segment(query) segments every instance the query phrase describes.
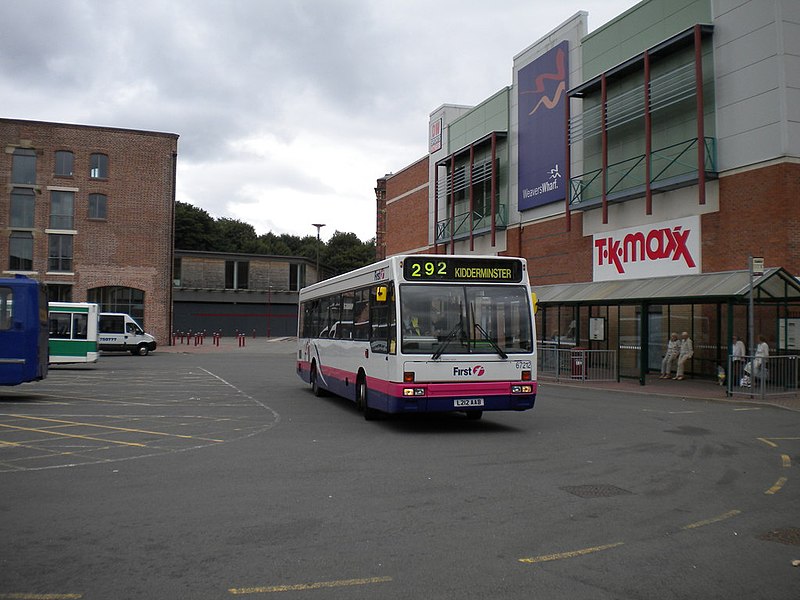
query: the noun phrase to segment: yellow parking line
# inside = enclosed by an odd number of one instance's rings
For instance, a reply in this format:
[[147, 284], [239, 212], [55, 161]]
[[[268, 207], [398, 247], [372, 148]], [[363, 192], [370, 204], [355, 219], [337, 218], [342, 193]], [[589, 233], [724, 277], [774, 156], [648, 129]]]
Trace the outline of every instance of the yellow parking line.
[[791, 459], [790, 455], [782, 454], [781, 459], [782, 457], [782, 466], [785, 468], [790, 468], [791, 466]]
[[757, 440], [762, 442], [776, 449], [779, 446], [772, 440], [785, 441], [795, 441], [800, 440], [800, 437], [775, 437], [771, 438], [756, 438]]
[[78, 600], [84, 597], [82, 594], [59, 594], [55, 593], [51, 594], [45, 593], [46, 594], [26, 593], [0, 593], [0, 600]]
[[565, 559], [572, 558], [597, 552], [618, 547], [624, 544], [623, 542], [616, 543], [592, 547], [574, 551], [518, 559], [519, 562], [532, 564]]
[[4, 427], [10, 429], [39, 433], [61, 437], [81, 439], [119, 445], [139, 447], [146, 447], [145, 444], [125, 442], [87, 436], [76, 435], [34, 428], [29, 428], [4, 424], [0, 423], [0, 427]]
[[722, 521], [741, 514], [741, 510], [732, 510], [719, 516], [704, 520], [689, 524], [682, 527], [683, 530], [687, 530], [694, 529], [715, 523]]
[[767, 495], [773, 495], [780, 491], [785, 484], [789, 479], [786, 477], [781, 477], [771, 488], [764, 492]]
[[231, 594], [236, 595], [268, 593], [310, 590], [328, 588], [363, 585], [388, 582], [392, 581], [392, 577], [373, 577], [368, 578], [330, 581], [262, 587], [240, 588], [232, 588], [228, 590]]
[[11, 417], [19, 418], [65, 424], [73, 426], [82, 426], [99, 428], [132, 433], [137, 433], [170, 437], [175, 437], [185, 439], [197, 439], [203, 441], [208, 441], [222, 443], [224, 440], [197, 437], [188, 435], [176, 434], [129, 428], [118, 427], [96, 424], [55, 419], [12, 414]]

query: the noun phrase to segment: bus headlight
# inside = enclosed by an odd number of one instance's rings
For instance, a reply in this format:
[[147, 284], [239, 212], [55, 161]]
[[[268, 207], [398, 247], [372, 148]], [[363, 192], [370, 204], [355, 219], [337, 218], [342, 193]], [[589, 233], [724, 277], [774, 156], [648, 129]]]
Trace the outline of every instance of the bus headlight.
[[403, 388], [403, 396], [425, 396], [425, 388]]

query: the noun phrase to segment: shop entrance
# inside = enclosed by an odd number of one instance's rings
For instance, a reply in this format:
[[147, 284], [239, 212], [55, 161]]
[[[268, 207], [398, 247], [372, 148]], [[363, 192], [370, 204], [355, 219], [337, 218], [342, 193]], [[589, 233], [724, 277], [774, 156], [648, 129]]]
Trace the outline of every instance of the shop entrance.
[[[537, 315], [537, 336], [540, 343], [558, 347], [617, 350], [618, 378], [638, 379], [643, 385], [648, 374], [659, 372], [670, 334], [687, 332], [693, 343], [694, 355], [686, 367], [687, 376], [716, 379], [719, 368], [726, 368], [733, 335], [748, 340], [749, 273], [744, 271], [657, 279], [547, 286], [536, 289], [540, 309]], [[783, 269], [773, 268], [756, 281], [754, 288], [754, 336], [765, 335], [773, 355], [796, 353], [800, 337], [800, 284]]]

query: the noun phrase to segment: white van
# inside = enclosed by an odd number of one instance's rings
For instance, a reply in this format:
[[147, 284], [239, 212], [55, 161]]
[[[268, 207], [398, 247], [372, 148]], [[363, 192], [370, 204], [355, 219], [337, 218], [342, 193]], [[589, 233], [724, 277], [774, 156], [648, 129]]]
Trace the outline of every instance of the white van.
[[144, 332], [137, 322], [127, 314], [121, 313], [100, 313], [98, 331], [98, 349], [108, 351], [127, 351], [134, 355], [145, 356], [156, 349], [156, 343], [153, 336]]

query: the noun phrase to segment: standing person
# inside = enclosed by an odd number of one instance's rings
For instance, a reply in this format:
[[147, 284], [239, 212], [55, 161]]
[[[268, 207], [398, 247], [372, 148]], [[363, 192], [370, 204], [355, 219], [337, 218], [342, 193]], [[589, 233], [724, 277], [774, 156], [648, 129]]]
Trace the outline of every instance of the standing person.
[[673, 379], [680, 380], [684, 380], [684, 374], [685, 364], [693, 355], [693, 343], [687, 331], [681, 333], [681, 342], [678, 360], [678, 363], [676, 375]]
[[673, 331], [668, 341], [666, 351], [662, 361], [660, 379], [670, 379], [673, 364], [679, 355], [680, 345], [678, 334]]
[[769, 356], [769, 347], [764, 334], [758, 336], [759, 342], [756, 350], [755, 359], [753, 363], [753, 377], [765, 378], [767, 360]]
[[741, 385], [741, 380], [743, 372], [746, 350], [744, 343], [741, 339], [736, 336], [731, 337], [733, 341], [732, 350], [732, 367], [733, 385]]

